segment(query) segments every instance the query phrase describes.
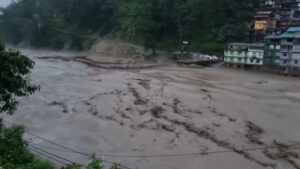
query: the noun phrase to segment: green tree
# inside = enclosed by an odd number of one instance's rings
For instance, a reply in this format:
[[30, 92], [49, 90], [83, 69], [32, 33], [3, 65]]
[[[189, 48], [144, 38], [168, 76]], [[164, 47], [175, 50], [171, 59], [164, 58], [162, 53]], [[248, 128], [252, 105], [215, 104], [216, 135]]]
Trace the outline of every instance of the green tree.
[[[0, 119], [0, 166], [5, 169], [57, 169], [53, 165], [47, 162], [43, 162], [35, 158], [28, 150], [28, 143], [23, 140], [23, 135], [25, 131], [23, 127], [19, 126], [14, 126], [9, 128], [5, 127]], [[92, 156], [91, 162], [87, 166], [83, 166], [76, 164], [71, 165], [61, 168], [64, 169], [104, 169], [101, 159], [96, 158]], [[110, 169], [121, 169], [120, 165], [116, 164], [113, 164]]]
[[21, 54], [20, 52], [11, 50], [6, 50], [4, 45], [0, 43], [0, 113], [5, 112], [9, 114], [13, 114], [17, 107], [18, 102], [17, 98], [21, 97], [25, 97], [33, 93], [40, 88], [36, 85], [32, 85], [30, 81], [29, 74], [35, 63], [27, 57]]
[[[156, 46], [157, 41], [155, 37], [155, 33], [156, 23], [152, 20], [151, 15], [150, 4], [145, 2], [146, 3], [142, 3], [128, 4], [121, 9], [120, 14], [124, 16], [125, 17], [122, 17], [120, 22], [121, 38], [128, 41], [140, 44], [144, 46], [146, 50], [148, 49], [152, 49], [153, 53], [154, 54], [155, 54]], [[126, 17], [129, 13], [130, 15], [131, 16]]]
[[6, 128], [0, 119], [0, 166], [5, 169], [54, 169], [54, 168], [51, 164], [44, 162], [39, 161], [35, 159], [33, 155], [29, 152], [27, 148], [27, 144], [23, 139], [24, 128], [19, 126], [15, 126], [10, 128]]
[[[259, 7], [260, 0], [84, 0], [53, 0], [49, 1], [41, 0], [19, 0], [2, 10], [2, 16], [0, 13], [0, 33], [4, 40], [14, 44], [27, 43], [35, 47], [48, 47], [58, 49], [64, 47], [68, 47], [72, 49], [83, 49], [92, 45], [86, 45], [88, 39], [81, 37], [96, 37], [100, 38], [107, 37], [117, 38], [145, 46], [146, 49], [153, 49], [154, 54], [156, 49], [169, 50], [178, 50], [180, 45], [183, 40], [191, 42], [195, 48], [211, 42], [216, 43], [219, 45], [232, 41], [244, 41], [247, 39], [248, 25], [252, 21], [254, 13]], [[193, 50], [199, 50], [198, 47]]]

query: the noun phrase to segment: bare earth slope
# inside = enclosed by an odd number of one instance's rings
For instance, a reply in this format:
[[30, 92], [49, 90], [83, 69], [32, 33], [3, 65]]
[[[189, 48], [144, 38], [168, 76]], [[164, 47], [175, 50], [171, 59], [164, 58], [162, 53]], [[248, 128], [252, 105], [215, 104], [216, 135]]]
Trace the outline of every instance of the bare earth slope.
[[[221, 68], [213, 68], [197, 69], [174, 67], [158, 67], [143, 69], [105, 69], [68, 59], [50, 59], [54, 56], [72, 56], [72, 54], [24, 50], [23, 52], [36, 61], [36, 66], [32, 74], [33, 82], [42, 86], [41, 91], [27, 99], [23, 99], [18, 111], [9, 121], [26, 125], [30, 131], [48, 139], [83, 152], [116, 155], [122, 155], [115, 157], [103, 157], [103, 159], [119, 162], [131, 168], [148, 169], [186, 169], [263, 169], [267, 168], [282, 169], [300, 169], [299, 148], [286, 149], [284, 145], [294, 144], [300, 141], [300, 90], [299, 79], [274, 75], [260, 74]], [[48, 151], [81, 163], [86, 163], [87, 159], [79, 154], [65, 152], [44, 141], [35, 138], [31, 138], [34, 144], [42, 145]], [[152, 157], [157, 155], [164, 155], [219, 151], [232, 150], [233, 152], [210, 154], [178, 156]], [[254, 148], [266, 146], [280, 146], [280, 148], [248, 151], [242, 149]], [[51, 57], [42, 59], [36, 56], [49, 56]], [[150, 157], [135, 157], [145, 155]], [[122, 157], [128, 155], [133, 157]]]

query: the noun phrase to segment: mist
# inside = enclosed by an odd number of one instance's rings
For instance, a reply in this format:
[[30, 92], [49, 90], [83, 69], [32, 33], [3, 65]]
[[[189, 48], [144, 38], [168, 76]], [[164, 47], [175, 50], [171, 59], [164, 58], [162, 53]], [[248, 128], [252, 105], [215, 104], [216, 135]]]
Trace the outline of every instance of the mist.
[[0, 3], [0, 7], [5, 7], [11, 3], [11, 0], [1, 0]]

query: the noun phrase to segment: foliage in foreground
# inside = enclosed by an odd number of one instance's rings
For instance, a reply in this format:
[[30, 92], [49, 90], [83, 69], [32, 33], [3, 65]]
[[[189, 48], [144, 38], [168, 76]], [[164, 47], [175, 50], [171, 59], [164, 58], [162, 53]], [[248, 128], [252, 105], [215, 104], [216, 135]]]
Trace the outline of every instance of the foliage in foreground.
[[[5, 127], [1, 121], [0, 124], [0, 166], [4, 169], [58, 169], [48, 162], [44, 162], [39, 160], [33, 156], [28, 149], [28, 144], [22, 138], [25, 131], [23, 127], [19, 126], [14, 126], [9, 128]], [[87, 166], [83, 166], [75, 164], [61, 168], [64, 169], [105, 169], [102, 164], [102, 160], [93, 157], [91, 162]], [[121, 169], [119, 165], [115, 164], [109, 169]]]
[[15, 126], [10, 128], [6, 128], [2, 122], [0, 122], [0, 167], [7, 169], [54, 169], [54, 167], [47, 163], [41, 162], [35, 159], [33, 155], [28, 151], [26, 142], [22, 139], [23, 134], [24, 132], [24, 128], [19, 126]]
[[5, 112], [11, 115], [15, 111], [18, 103], [17, 99], [20, 97], [25, 97], [35, 92], [39, 87], [31, 84], [28, 76], [30, 72], [34, 65], [34, 62], [27, 57], [23, 55], [18, 51], [6, 50], [4, 45], [0, 43], [0, 113]]

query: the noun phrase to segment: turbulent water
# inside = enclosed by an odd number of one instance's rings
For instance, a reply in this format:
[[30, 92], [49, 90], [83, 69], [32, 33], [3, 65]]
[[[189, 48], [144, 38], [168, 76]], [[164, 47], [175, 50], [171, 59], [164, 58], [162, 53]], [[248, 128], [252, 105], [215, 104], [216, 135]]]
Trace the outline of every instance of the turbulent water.
[[[149, 169], [157, 168], [162, 169], [211, 169], [215, 168], [230, 169], [236, 168], [251, 169], [273, 168], [278, 169], [289, 169], [300, 168], [299, 149], [285, 147], [300, 141], [300, 115], [299, 111], [300, 91], [299, 79], [286, 77], [219, 68], [192, 69], [173, 66], [156, 67], [144, 69], [107, 69], [69, 58], [84, 54], [43, 51], [21, 50], [37, 63], [32, 73], [32, 79], [35, 84], [41, 85], [41, 91], [30, 97], [22, 100], [18, 112], [12, 117], [7, 119], [12, 122], [24, 124], [30, 132], [59, 144], [87, 153], [96, 154], [105, 160], [118, 162], [130, 168]], [[27, 134], [26, 139], [47, 151], [80, 163], [87, 163], [87, 157], [81, 154], [62, 150], [55, 145]], [[256, 149], [249, 152], [248, 148], [257, 148], [271, 146], [273, 147], [268, 149]], [[105, 154], [110, 156], [100, 156]]]

